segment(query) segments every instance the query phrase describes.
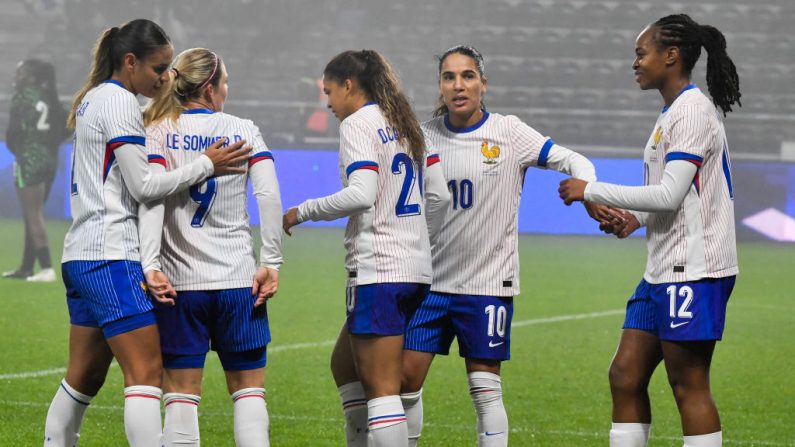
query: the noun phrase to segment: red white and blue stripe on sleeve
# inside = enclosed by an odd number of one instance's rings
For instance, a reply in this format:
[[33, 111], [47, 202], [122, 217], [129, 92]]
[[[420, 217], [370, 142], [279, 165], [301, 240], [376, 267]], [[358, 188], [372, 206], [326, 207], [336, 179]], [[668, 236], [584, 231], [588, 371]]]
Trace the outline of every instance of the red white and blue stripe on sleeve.
[[426, 162], [426, 167], [429, 167], [435, 164], [440, 162], [440, 156], [437, 154], [432, 154], [427, 157]]
[[361, 169], [367, 169], [375, 171], [376, 173], [379, 172], [379, 166], [376, 162], [370, 161], [358, 161], [350, 164], [346, 169], [346, 177], [350, 177], [351, 173], [356, 170]]
[[135, 144], [145, 146], [145, 136], [121, 136], [112, 139], [107, 142], [106, 145], [103, 168], [103, 182], [105, 181], [115, 160], [114, 150], [119, 147], [125, 144]]
[[268, 151], [261, 151], [251, 156], [248, 162], [248, 166], [250, 167], [259, 162], [265, 160], [274, 160], [272, 153]]
[[703, 163], [703, 157], [696, 155], [684, 152], [671, 152], [666, 155], [665, 159], [666, 163], [675, 160], [682, 160], [690, 162], [696, 165], [697, 169], [696, 173], [694, 177], [693, 182], [697, 192], [700, 194], [700, 169]]
[[156, 154], [148, 154], [148, 160], [150, 164], [153, 163], [162, 165], [165, 168], [167, 168], [167, 163], [166, 159], [162, 155]]

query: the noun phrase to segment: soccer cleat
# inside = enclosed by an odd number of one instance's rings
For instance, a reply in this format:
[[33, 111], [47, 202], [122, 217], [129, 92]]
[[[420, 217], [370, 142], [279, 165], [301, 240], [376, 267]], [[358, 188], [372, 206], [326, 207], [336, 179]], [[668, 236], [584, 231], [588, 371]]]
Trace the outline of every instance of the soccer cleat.
[[31, 275], [32, 275], [32, 271], [20, 270], [14, 270], [16, 271], [11, 271], [3, 272], [2, 275], [3, 278], [20, 279], [24, 279]]
[[27, 277], [26, 280], [29, 282], [52, 282], [56, 281], [56, 277], [55, 272], [52, 268], [46, 268], [33, 275]]

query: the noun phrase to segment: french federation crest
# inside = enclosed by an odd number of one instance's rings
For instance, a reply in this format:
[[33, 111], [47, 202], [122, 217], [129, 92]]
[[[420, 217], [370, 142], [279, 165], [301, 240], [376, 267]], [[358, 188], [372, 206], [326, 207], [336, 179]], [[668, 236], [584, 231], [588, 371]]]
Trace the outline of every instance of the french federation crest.
[[657, 127], [654, 134], [653, 139], [653, 143], [651, 147], [652, 150], [656, 150], [659, 143], [661, 139], [662, 132], [661, 127]]
[[490, 147], [487, 140], [483, 140], [481, 147], [481, 152], [487, 159], [482, 163], [492, 165], [497, 163], [496, 159], [500, 156], [501, 151], [499, 146], [494, 145]]

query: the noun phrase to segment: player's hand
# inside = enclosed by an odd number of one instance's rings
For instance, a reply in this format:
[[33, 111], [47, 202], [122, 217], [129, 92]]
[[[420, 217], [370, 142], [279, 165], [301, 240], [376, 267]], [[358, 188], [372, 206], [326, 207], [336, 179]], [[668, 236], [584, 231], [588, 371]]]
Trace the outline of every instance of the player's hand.
[[623, 211], [624, 214], [625, 224], [622, 228], [616, 230], [613, 234], [615, 234], [618, 238], [622, 239], [627, 237], [635, 231], [641, 226], [638, 220], [633, 214], [626, 211]]
[[584, 201], [584, 192], [587, 182], [580, 179], [571, 178], [561, 181], [559, 189], [558, 189], [560, 197], [566, 205], [570, 205], [575, 201]]
[[275, 295], [278, 289], [278, 271], [270, 268], [260, 267], [255, 274], [252, 287], [252, 296], [256, 296], [254, 307], [260, 306], [267, 300]]
[[155, 270], [151, 270], [145, 274], [148, 291], [158, 302], [171, 306], [175, 305], [176, 292], [169, 280], [163, 272]]
[[608, 206], [585, 201], [583, 203], [590, 217], [600, 223], [610, 223], [616, 220], [623, 220], [623, 217], [619, 211]]
[[207, 149], [204, 153], [213, 163], [214, 171], [214, 176], [218, 176], [227, 174], [246, 173], [246, 164], [252, 151], [252, 147], [245, 145], [246, 141], [242, 140], [223, 148], [227, 141], [226, 139], [219, 139]]
[[283, 229], [287, 235], [292, 236], [291, 228], [299, 224], [298, 215], [298, 207], [292, 207], [284, 214], [283, 219]]

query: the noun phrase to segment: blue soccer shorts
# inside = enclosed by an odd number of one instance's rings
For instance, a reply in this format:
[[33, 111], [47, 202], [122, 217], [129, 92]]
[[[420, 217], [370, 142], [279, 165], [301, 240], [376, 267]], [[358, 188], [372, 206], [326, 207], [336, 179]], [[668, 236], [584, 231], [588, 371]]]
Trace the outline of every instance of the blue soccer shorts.
[[420, 303], [425, 297], [429, 290], [429, 285], [413, 283], [378, 283], [349, 287], [346, 290], [347, 326], [350, 333], [361, 335], [368, 334], [384, 336], [404, 335], [407, 325]]
[[174, 306], [156, 303], [155, 313], [160, 330], [161, 345], [164, 367], [176, 369], [189, 368], [203, 368], [207, 352], [211, 349], [217, 352], [225, 370], [248, 370], [264, 367], [267, 361], [266, 346], [271, 340], [266, 304], [254, 307], [256, 296], [252, 295], [250, 287], [224, 290], [202, 291], [178, 291]]
[[510, 332], [513, 309], [513, 297], [451, 294], [431, 291], [422, 303], [409, 324], [404, 345], [405, 349], [448, 355], [454, 337], [458, 339], [459, 353], [461, 357], [472, 359], [497, 360], [502, 361], [510, 359]]
[[147, 326], [155, 324], [152, 301], [148, 295], [144, 276], [140, 262], [124, 260], [104, 260], [100, 261], [69, 261], [62, 264], [62, 277], [65, 285], [67, 302], [71, 325], [101, 328], [106, 339]]
[[731, 276], [722, 278], [707, 278], [695, 281], [672, 283], [650, 284], [643, 279], [627, 304], [626, 316], [623, 329], [637, 329], [652, 333], [662, 340], [679, 341], [691, 341], [720, 340], [723, 335], [727, 305], [737, 277]]

